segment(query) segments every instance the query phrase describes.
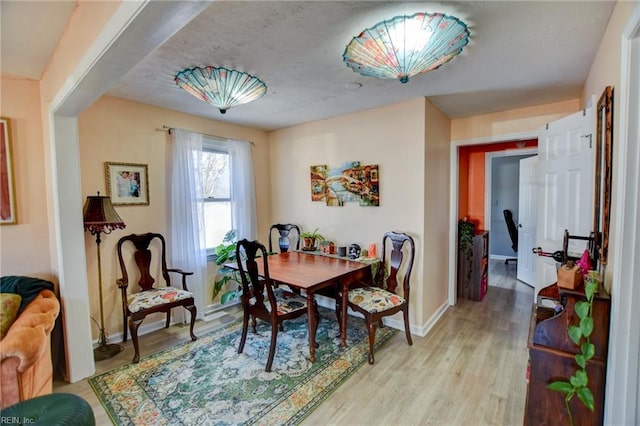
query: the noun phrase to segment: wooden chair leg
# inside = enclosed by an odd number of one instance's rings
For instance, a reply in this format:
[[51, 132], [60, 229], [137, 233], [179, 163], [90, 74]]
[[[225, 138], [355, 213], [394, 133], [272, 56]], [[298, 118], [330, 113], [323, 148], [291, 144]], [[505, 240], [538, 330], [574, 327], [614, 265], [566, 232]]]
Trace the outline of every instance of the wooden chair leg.
[[135, 320], [130, 317], [129, 322], [129, 328], [131, 333], [131, 337], [134, 348], [134, 356], [132, 362], [134, 363], [138, 363], [140, 357], [139, 352], [138, 333], [138, 329], [143, 320]]
[[407, 308], [403, 310], [403, 314], [405, 326], [405, 332], [408, 344], [412, 346], [412, 339], [410, 330], [409, 317], [408, 307], [405, 307]]
[[[320, 318], [319, 310], [318, 309], [318, 305], [316, 301], [314, 299], [314, 306], [315, 326], [315, 334], [317, 337], [317, 332], [319, 324]], [[316, 337], [316, 342], [315, 347], [317, 348], [320, 346], [319, 345]]]
[[193, 331], [196, 320], [197, 313], [196, 306], [194, 305], [184, 307], [190, 312], [191, 316], [190, 321], [190, 336], [192, 340], [193, 341], [197, 340], [197, 338], [194, 333]]
[[271, 370], [277, 344], [278, 324], [272, 324], [271, 340], [270, 345], [269, 354], [265, 371], [267, 372], [271, 372]]
[[246, 340], [248, 330], [249, 322], [249, 315], [246, 309], [243, 315], [243, 325], [241, 337], [239, 346], [238, 351], [238, 353], [242, 353], [243, 351]]
[[369, 343], [370, 349], [369, 347], [369, 352], [368, 363], [372, 365], [373, 365], [375, 361], [374, 358], [374, 348], [375, 342], [376, 326], [376, 322], [372, 321], [367, 321], [368, 325]]
[[254, 334], [257, 333], [256, 326], [256, 317], [254, 316], [252, 316], [252, 329]]
[[124, 316], [123, 314], [123, 342], [127, 342], [128, 338], [128, 328], [127, 323], [128, 325], [127, 317], [126, 313]]

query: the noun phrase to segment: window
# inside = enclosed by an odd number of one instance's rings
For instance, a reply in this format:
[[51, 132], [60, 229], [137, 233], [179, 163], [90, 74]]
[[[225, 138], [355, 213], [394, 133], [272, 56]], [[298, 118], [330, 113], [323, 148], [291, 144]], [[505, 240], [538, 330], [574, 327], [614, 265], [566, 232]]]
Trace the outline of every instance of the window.
[[208, 252], [212, 252], [222, 241], [226, 233], [232, 229], [231, 195], [230, 164], [230, 158], [229, 153], [220, 148], [213, 148], [204, 143], [204, 148], [201, 156], [203, 179], [204, 213], [204, 222], [206, 233], [206, 246]]

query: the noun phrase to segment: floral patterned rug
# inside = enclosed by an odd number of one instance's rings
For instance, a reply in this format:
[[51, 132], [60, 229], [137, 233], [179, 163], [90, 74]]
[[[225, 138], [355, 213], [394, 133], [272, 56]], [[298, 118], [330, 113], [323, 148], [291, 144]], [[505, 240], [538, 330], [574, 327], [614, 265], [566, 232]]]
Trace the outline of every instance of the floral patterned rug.
[[[137, 364], [129, 364], [89, 379], [91, 385], [114, 423], [118, 425], [269, 425], [298, 424], [368, 359], [368, 339], [365, 323], [361, 318], [349, 317], [347, 347], [341, 347], [338, 326], [334, 312], [320, 307], [321, 317], [317, 334], [316, 363], [309, 362], [308, 335], [306, 317], [285, 322], [285, 332], [279, 332], [275, 357], [271, 373], [264, 372], [270, 343], [270, 326], [259, 320], [256, 335], [249, 329], [244, 354], [238, 354], [237, 349], [242, 328], [239, 322], [199, 337], [197, 341], [185, 343], [143, 359]], [[377, 348], [395, 334], [395, 330], [386, 327], [377, 331], [376, 344]]]

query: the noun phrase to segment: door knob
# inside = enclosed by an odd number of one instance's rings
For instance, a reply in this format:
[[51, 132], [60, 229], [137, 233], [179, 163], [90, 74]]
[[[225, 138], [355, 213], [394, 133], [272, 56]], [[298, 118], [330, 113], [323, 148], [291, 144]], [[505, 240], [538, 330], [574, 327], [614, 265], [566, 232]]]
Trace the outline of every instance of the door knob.
[[521, 228], [522, 228], [522, 226], [519, 222], [518, 227]]
[[543, 251], [541, 247], [535, 247], [531, 249], [533, 253], [538, 255], [539, 256], [547, 257], [551, 257], [556, 261], [562, 263], [564, 262], [564, 253], [561, 251], [556, 251], [552, 253]]

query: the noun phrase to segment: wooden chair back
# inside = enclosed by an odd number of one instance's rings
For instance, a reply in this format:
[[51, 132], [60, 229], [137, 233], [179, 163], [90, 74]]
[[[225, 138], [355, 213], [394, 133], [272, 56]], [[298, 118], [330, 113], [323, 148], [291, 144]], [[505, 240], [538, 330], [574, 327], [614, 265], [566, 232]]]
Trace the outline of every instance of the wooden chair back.
[[278, 231], [278, 246], [281, 253], [287, 252], [293, 244], [293, 238], [295, 238], [295, 249], [300, 250], [300, 238], [301, 230], [299, 226], [294, 224], [273, 224], [269, 231], [269, 252], [273, 254], [272, 234], [274, 229]]
[[[381, 265], [379, 269], [377, 283], [384, 283], [383, 288], [390, 292], [395, 293], [399, 285], [398, 278], [399, 270], [404, 274], [402, 281], [403, 296], [409, 304], [410, 288], [410, 279], [415, 256], [415, 244], [413, 238], [407, 234], [390, 231], [384, 234], [383, 239]], [[384, 280], [385, 272], [388, 266], [389, 274]], [[405, 257], [403, 250], [408, 250], [408, 255]], [[390, 248], [388, 249], [388, 244], [390, 244]]]
[[118, 243], [117, 248], [118, 258], [123, 277], [123, 282], [128, 283], [127, 263], [123, 254], [122, 246], [126, 242], [131, 242], [135, 248], [133, 255], [140, 277], [138, 283], [142, 291], [154, 289], [155, 280], [151, 273], [152, 256], [152, 252], [149, 248], [154, 239], [158, 239], [160, 243], [160, 253], [159, 251], [161, 274], [167, 286], [171, 285], [170, 277], [167, 269], [166, 260], [166, 243], [164, 238], [161, 234], [155, 233], [148, 233], [144, 234], [132, 234], [121, 238]]
[[[269, 275], [268, 260], [266, 248], [260, 242], [243, 239], [237, 243], [236, 250], [236, 258], [242, 283], [242, 304], [244, 308], [253, 311], [259, 310], [265, 312], [270, 311], [273, 316], [277, 315], [277, 304], [273, 289], [273, 283]], [[264, 274], [259, 274], [258, 262], [262, 262]], [[271, 309], [267, 310], [265, 303], [269, 303]], [[265, 292], [267, 296], [267, 300], [265, 301]]]

